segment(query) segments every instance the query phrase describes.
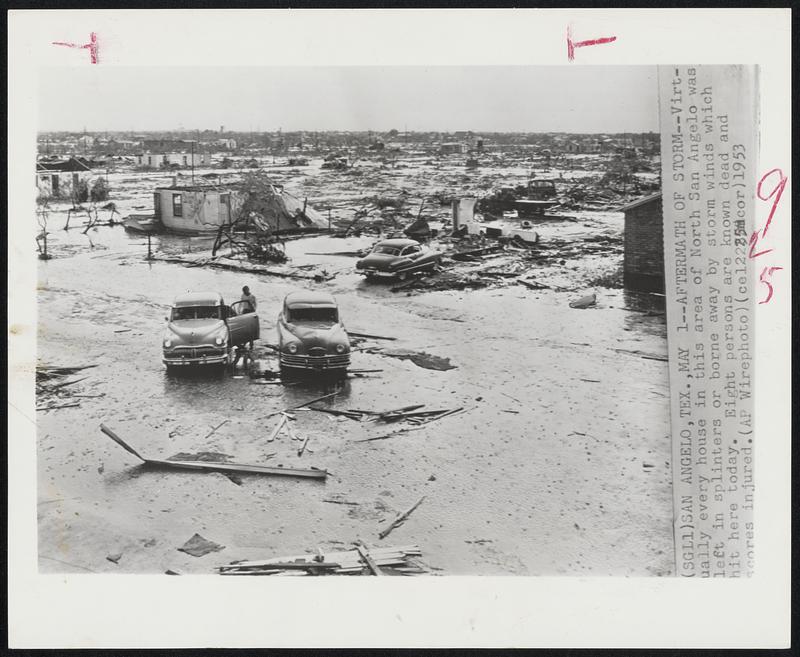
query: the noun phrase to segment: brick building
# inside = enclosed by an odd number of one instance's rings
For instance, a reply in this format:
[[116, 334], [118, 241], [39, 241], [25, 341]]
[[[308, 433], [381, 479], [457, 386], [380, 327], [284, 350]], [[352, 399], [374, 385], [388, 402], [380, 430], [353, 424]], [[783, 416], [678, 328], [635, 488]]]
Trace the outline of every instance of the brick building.
[[661, 192], [642, 198], [620, 209], [625, 214], [624, 227], [624, 253], [623, 278], [625, 287], [630, 289], [663, 293], [665, 288], [664, 275], [663, 231], [662, 196]]

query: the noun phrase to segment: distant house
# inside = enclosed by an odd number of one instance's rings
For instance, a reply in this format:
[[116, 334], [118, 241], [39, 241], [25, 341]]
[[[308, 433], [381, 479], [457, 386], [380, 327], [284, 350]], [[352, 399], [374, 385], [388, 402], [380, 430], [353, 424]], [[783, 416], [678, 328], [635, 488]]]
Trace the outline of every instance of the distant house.
[[582, 149], [581, 145], [575, 141], [570, 141], [565, 144], [565, 148], [566, 152], [571, 153], [581, 153]]
[[440, 148], [440, 152], [445, 155], [450, 154], [462, 154], [466, 152], [466, 148], [464, 144], [459, 142], [449, 142], [447, 143], [443, 143]]
[[38, 162], [36, 166], [36, 184], [40, 194], [48, 196], [69, 198], [82, 182], [88, 183], [93, 171], [83, 160], [72, 157], [65, 161], [46, 161]]
[[[158, 187], [154, 192], [154, 216], [169, 231], [182, 234], [214, 233], [219, 227], [236, 221], [249, 194], [248, 190], [239, 185], [223, 186], [210, 185]], [[327, 219], [303, 201], [285, 191], [280, 186], [274, 186], [274, 193], [264, 205], [269, 208], [268, 216], [262, 218], [272, 231], [288, 232], [311, 228], [323, 229], [328, 227]]]
[[211, 162], [208, 153], [174, 152], [161, 152], [157, 153], [149, 152], [145, 152], [136, 155], [136, 166], [154, 168], [170, 166], [207, 166]]
[[643, 198], [621, 208], [624, 213], [624, 247], [623, 278], [625, 287], [630, 289], [663, 293], [665, 288], [664, 269], [662, 196], [660, 192]]

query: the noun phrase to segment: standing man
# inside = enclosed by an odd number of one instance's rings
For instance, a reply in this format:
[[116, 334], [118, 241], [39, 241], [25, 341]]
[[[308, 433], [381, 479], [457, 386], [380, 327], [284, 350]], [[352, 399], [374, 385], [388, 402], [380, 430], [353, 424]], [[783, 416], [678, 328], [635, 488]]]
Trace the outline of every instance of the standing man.
[[[244, 286], [242, 289], [241, 301], [245, 301], [249, 303], [250, 307], [250, 310], [245, 309], [243, 312], [255, 312], [256, 310], [257, 304], [255, 295], [252, 294], [248, 286]], [[251, 341], [249, 345], [250, 352], [252, 351], [254, 346], [253, 341]]]
[[242, 293], [241, 300], [249, 302], [251, 308], [251, 312], [255, 312], [257, 306], [256, 297], [250, 291], [249, 286], [244, 286], [242, 289]]

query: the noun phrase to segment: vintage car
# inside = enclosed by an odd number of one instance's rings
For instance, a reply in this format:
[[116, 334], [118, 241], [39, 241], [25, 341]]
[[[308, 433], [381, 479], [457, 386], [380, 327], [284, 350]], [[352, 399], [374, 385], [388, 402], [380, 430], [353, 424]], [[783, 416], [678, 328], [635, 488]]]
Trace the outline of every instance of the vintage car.
[[259, 319], [249, 301], [239, 301], [228, 306], [220, 294], [213, 292], [192, 292], [177, 297], [167, 318], [168, 324], [162, 343], [163, 353], [163, 362], [169, 369], [180, 366], [203, 365], [225, 365], [233, 361], [233, 347], [257, 340], [260, 335]]
[[343, 375], [350, 363], [350, 341], [344, 326], [339, 317], [338, 307], [334, 297], [325, 292], [299, 291], [288, 294], [285, 298], [282, 310], [278, 318], [277, 327], [279, 343], [279, 360], [282, 373], [288, 374], [312, 371], [337, 373]]
[[442, 256], [440, 252], [423, 247], [419, 242], [409, 239], [388, 239], [378, 242], [367, 256], [357, 261], [356, 268], [368, 278], [383, 276], [392, 277], [404, 280], [411, 274], [426, 271], [433, 271], [440, 261]]

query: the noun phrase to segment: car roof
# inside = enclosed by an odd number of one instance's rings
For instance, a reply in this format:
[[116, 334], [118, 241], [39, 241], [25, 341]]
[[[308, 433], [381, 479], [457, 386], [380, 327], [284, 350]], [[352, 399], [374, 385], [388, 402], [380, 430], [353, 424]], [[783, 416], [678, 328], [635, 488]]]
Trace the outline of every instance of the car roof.
[[216, 292], [190, 292], [176, 297], [173, 304], [174, 307], [207, 306], [213, 306], [222, 305], [223, 301], [221, 295]]
[[284, 304], [289, 307], [294, 308], [331, 307], [337, 307], [336, 301], [332, 295], [326, 292], [302, 290], [290, 293], [285, 297]]
[[394, 247], [401, 248], [412, 245], [419, 245], [419, 243], [415, 240], [403, 238], [395, 238], [391, 239], [382, 240], [375, 245], [378, 246], [390, 246]]

